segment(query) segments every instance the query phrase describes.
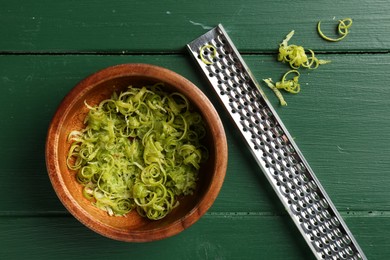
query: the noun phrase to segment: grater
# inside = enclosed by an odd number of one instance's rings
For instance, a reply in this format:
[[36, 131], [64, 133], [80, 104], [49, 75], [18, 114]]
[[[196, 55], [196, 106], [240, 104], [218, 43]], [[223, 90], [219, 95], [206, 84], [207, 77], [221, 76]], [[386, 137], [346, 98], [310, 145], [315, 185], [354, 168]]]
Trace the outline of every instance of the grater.
[[279, 117], [265, 96], [254, 77], [221, 24], [188, 44], [187, 48], [206, 77], [244, 139], [252, 154], [287, 211], [317, 259], [367, 259], [337, 210], [307, 162]]

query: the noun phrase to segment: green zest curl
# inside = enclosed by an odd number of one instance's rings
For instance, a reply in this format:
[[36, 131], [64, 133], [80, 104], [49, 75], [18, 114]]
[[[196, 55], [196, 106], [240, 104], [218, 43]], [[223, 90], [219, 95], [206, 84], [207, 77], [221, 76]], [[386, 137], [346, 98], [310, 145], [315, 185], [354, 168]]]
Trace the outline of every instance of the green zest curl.
[[288, 41], [291, 39], [294, 34], [294, 29], [286, 37], [282, 42], [279, 47], [278, 61], [281, 61], [289, 64], [291, 68], [296, 69], [300, 68], [301, 66], [310, 69], [316, 69], [319, 65], [331, 62], [327, 60], [320, 60], [315, 57], [314, 51], [310, 50], [311, 55], [309, 58], [306, 54], [305, 50], [302, 46], [294, 45], [288, 45]]
[[118, 95], [114, 92], [111, 98], [103, 101], [96, 106], [86, 105], [90, 110], [85, 120], [86, 127], [80, 131], [72, 131], [68, 138], [72, 142], [67, 159], [69, 169], [76, 171], [76, 179], [84, 186], [83, 193], [86, 198], [92, 201], [96, 207], [108, 212], [109, 215], [122, 216], [134, 209], [142, 216], [155, 220], [165, 217], [172, 209], [178, 205], [177, 196], [193, 194], [196, 187], [196, 183], [200, 166], [208, 157], [207, 149], [199, 143], [206, 133], [204, 122], [200, 114], [191, 110], [189, 101], [181, 93], [167, 93], [161, 90], [162, 83], [149, 87], [136, 88], [131, 87]]
[[[289, 71], [283, 75], [281, 82], [277, 82], [275, 85], [277, 89], [283, 89], [288, 92], [295, 94], [299, 93], [300, 91], [300, 85], [298, 82], [300, 74], [297, 70], [291, 70]], [[298, 74], [291, 80], [286, 80], [286, 78], [290, 73], [293, 73]]]
[[[204, 64], [205, 63], [207, 65], [211, 65], [213, 63], [213, 59], [215, 58], [217, 54], [217, 50], [216, 49], [213, 45], [209, 44], [208, 44], [201, 47], [200, 52], [200, 58]], [[210, 60], [207, 60], [204, 56], [204, 55], [208, 55], [208, 51], [211, 51], [210, 58]]]
[[272, 89], [279, 100], [281, 105], [283, 106], [287, 106], [287, 103], [284, 98], [280, 91], [276, 87], [273, 82], [271, 78], [267, 78], [269, 79], [263, 79], [263, 80], [267, 85], [270, 89]]
[[321, 23], [321, 21], [318, 22], [317, 29], [320, 36], [324, 39], [329, 41], [336, 42], [341, 40], [347, 36], [349, 32], [349, 29], [352, 25], [352, 19], [350, 18], [346, 18], [342, 20], [339, 20], [339, 23], [337, 29], [338, 29], [338, 33], [342, 36], [338, 38], [331, 38], [323, 34], [320, 27]]
[[[271, 78], [262, 80], [267, 84], [268, 87], [272, 89], [278, 98], [282, 106], [287, 106], [287, 104], [283, 97], [283, 96], [279, 90], [282, 89], [290, 93], [295, 94], [299, 93], [300, 91], [300, 85], [298, 81], [299, 79], [300, 73], [296, 70], [291, 70], [286, 73], [283, 76], [281, 81], [276, 83], [276, 84], [273, 82]], [[287, 76], [291, 73], [295, 73], [297, 75], [292, 78], [294, 79], [286, 80]]]

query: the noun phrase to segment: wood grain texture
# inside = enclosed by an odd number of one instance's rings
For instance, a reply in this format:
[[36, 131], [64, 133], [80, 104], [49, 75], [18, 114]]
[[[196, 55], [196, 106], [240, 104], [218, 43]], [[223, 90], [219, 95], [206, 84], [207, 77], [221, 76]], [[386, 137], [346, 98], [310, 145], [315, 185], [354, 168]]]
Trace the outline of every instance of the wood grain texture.
[[[42, 217], [28, 218], [0, 217], [0, 227], [2, 231], [0, 235], [0, 258], [5, 259], [25, 258], [34, 259], [52, 258], [61, 259], [81, 258], [86, 259], [125, 258], [138, 259], [150, 259], [154, 258], [167, 259], [284, 259], [292, 260], [314, 259], [311, 252], [303, 241], [295, 227], [291, 224], [288, 216], [232, 215], [211, 215], [207, 214], [192, 227], [176, 236], [164, 240], [147, 243], [125, 243], [108, 239], [98, 235], [83, 226], [71, 217], [58, 217], [54, 218]], [[345, 218], [347, 223], [355, 235], [369, 259], [385, 259], [390, 253], [390, 240], [387, 233], [390, 228], [390, 219], [388, 215], [373, 217], [362, 216]], [[23, 251], [19, 246], [23, 244]]]
[[[214, 94], [198, 74], [187, 57], [179, 56], [156, 56], [150, 57], [134, 56], [1, 56], [0, 118], [5, 122], [0, 125], [2, 149], [0, 151], [2, 160], [0, 164], [2, 174], [7, 177], [0, 184], [1, 212], [34, 212], [38, 213], [47, 210], [53, 212], [62, 211], [63, 207], [58, 202], [48, 180], [44, 162], [44, 143], [49, 123], [60, 101], [77, 82], [97, 70], [110, 65], [128, 62], [149, 62], [169, 68], [188, 78], [201, 88], [215, 104], [223, 119], [228, 138], [229, 152], [228, 170], [225, 183], [214, 207], [214, 211], [228, 211], [283, 212], [283, 208], [274, 203], [276, 197], [239, 138], [235, 138], [237, 132], [229, 126], [230, 122], [217, 102]], [[326, 55], [334, 62], [317, 70], [303, 73], [301, 78], [302, 92], [297, 95], [285, 95], [289, 107], [280, 108], [272, 92], [263, 86], [265, 91], [308, 160], [320, 180], [340, 211], [360, 210], [364, 211], [377, 210], [388, 211], [390, 207], [388, 199], [390, 195], [387, 186], [390, 150], [390, 140], [389, 135], [390, 123], [387, 119], [390, 109], [388, 101], [389, 96], [385, 85], [381, 83], [386, 77], [390, 62], [390, 55]], [[277, 79], [285, 71], [285, 66], [278, 64], [272, 56], [244, 56], [258, 79], [269, 77]], [[14, 196], [7, 196], [17, 186], [22, 189]], [[363, 63], [371, 66], [362, 67]], [[20, 202], [15, 204], [15, 197]]]
[[[316, 1], [251, 0], [239, 1], [137, 1], [118, 0], [107, 3], [95, 0], [81, 1], [58, 1], [38, 0], [33, 2], [0, 0], [0, 138], [0, 259], [84, 258], [89, 259], [123, 258], [202, 259], [313, 259], [312, 254], [234, 129], [227, 116], [184, 48], [186, 44], [221, 22], [258, 80], [270, 77], [277, 81], [288, 70], [287, 66], [276, 61], [275, 55], [280, 41], [294, 28], [295, 34], [291, 42], [314, 50], [320, 58], [333, 61], [313, 71], [301, 70], [301, 93], [297, 95], [284, 94], [289, 106], [281, 108], [273, 93], [262, 84], [265, 92], [369, 259], [386, 259], [390, 254], [390, 193], [389, 184], [390, 154], [390, 96], [388, 88], [390, 65], [390, 7], [388, 0]], [[44, 163], [44, 145], [49, 122], [61, 100], [79, 81], [94, 72], [108, 66], [129, 62], [142, 62], [166, 67], [191, 80], [211, 99], [223, 120], [228, 140], [229, 154], [228, 169], [223, 187], [215, 203], [202, 219], [184, 232], [165, 240], [150, 243], [130, 244], [107, 239], [87, 229], [69, 214], [59, 201], [51, 186]], [[331, 43], [321, 40], [316, 31], [316, 23], [321, 20], [324, 32], [333, 36], [337, 20], [350, 16], [354, 22], [349, 35], [341, 42]]]
[[[131, 1], [123, 0], [110, 2], [92, 1], [55, 1], [41, 0], [29, 2], [19, 0], [10, 1], [1, 0], [0, 23], [0, 34], [4, 36], [0, 44], [0, 51], [13, 52], [127, 52], [135, 53], [150, 52], [178, 52], [183, 50], [183, 46], [219, 23], [222, 23], [240, 51], [251, 52], [274, 51], [287, 33], [295, 28], [294, 42], [318, 51], [388, 51], [390, 47], [390, 33], [388, 29], [390, 22], [390, 6], [386, 0], [322, 1], [307, 1], [301, 0], [292, 2], [268, 0], [264, 1], [251, 0], [243, 2], [237, 1], [228, 2], [219, 0], [211, 3], [205, 0], [189, 2], [178, 2], [173, 0], [151, 3], [147, 1]], [[337, 43], [328, 43], [321, 39], [316, 32], [316, 23], [323, 20], [323, 31], [330, 35], [334, 35], [338, 20], [349, 16], [354, 20], [350, 35], [344, 41]]]

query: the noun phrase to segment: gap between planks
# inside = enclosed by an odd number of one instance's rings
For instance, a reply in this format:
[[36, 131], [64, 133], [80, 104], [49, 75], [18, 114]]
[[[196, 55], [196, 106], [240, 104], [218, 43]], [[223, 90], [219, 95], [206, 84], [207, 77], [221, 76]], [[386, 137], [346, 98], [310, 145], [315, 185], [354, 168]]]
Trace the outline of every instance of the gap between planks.
[[[226, 212], [207, 212], [203, 217], [210, 218], [232, 218], [255, 217], [277, 217], [288, 216], [287, 212]], [[0, 218], [15, 217], [71, 217], [70, 213], [66, 211], [40, 211], [36, 212], [24, 211], [8, 211], [4, 212], [0, 212]], [[384, 218], [390, 217], [390, 211], [338, 211], [342, 217], [386, 217]]]
[[[150, 51], [146, 52], [140, 51], [130, 51], [126, 50], [118, 51], [58, 51], [35, 51], [31, 52], [25, 51], [0, 51], [0, 56], [19, 56], [23, 55], [32, 56], [49, 56], [82, 55], [90, 55], [113, 56], [140, 56], [169, 55], [180, 55], [187, 54], [187, 51], [183, 48], [182, 50], [174, 51], [166, 51], [162, 52], [156, 51]], [[376, 51], [361, 51], [356, 50], [352, 51], [316, 51], [315, 54], [327, 54], [350, 55], [372, 55], [389, 54], [390, 50]], [[240, 51], [240, 54], [249, 56], [252, 55], [277, 55], [277, 48], [273, 51]]]

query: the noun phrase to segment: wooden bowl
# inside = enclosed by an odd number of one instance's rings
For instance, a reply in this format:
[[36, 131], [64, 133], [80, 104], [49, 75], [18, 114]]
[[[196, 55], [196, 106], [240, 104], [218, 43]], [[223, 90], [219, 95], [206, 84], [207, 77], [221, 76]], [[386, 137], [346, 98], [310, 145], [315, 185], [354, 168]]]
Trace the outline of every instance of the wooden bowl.
[[[225, 176], [227, 164], [227, 145], [225, 133], [220, 119], [214, 107], [203, 93], [192, 83], [178, 74], [164, 68], [145, 64], [124, 64], [104, 69], [86, 78], [71, 90], [59, 106], [51, 122], [48, 132], [46, 143], [46, 164], [51, 182], [58, 197], [71, 214], [87, 227], [104, 236], [117, 240], [132, 242], [143, 242], [163, 239], [179, 233], [193, 224], [211, 207], [221, 188]], [[184, 94], [202, 115], [207, 125], [207, 135], [204, 143], [210, 151], [210, 158], [201, 166], [197, 188], [194, 195], [179, 198], [180, 205], [161, 220], [149, 220], [138, 215], [135, 209], [124, 217], [110, 216], [105, 212], [97, 208], [82, 195], [82, 186], [76, 181], [75, 173], [67, 168], [66, 159], [70, 144], [67, 140], [68, 135], [72, 130], [85, 128], [83, 121], [88, 111], [84, 101], [91, 105], [97, 104], [102, 100], [109, 98], [114, 91], [120, 91], [126, 89], [129, 85], [137, 87], [151, 85], [160, 82], [164, 83], [168, 92], [175, 91]]]

